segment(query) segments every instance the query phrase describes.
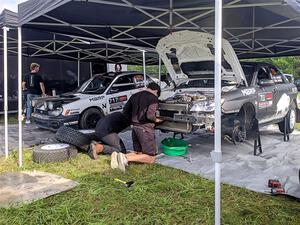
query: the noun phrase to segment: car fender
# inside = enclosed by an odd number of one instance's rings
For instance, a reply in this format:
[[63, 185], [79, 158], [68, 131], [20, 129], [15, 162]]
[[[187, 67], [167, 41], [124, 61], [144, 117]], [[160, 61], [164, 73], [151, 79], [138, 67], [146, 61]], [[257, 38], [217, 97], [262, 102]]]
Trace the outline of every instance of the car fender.
[[241, 89], [237, 89], [231, 92], [226, 93], [223, 95], [224, 101], [223, 105], [222, 106], [222, 111], [224, 114], [237, 113], [239, 112], [243, 105], [247, 104], [248, 103], [253, 105], [256, 111], [256, 105], [257, 93], [255, 89], [256, 88], [243, 88]]
[[63, 114], [66, 115], [71, 114], [69, 115], [81, 114], [87, 109], [93, 107], [94, 107], [98, 108], [102, 110], [104, 114], [107, 114], [109, 106], [108, 108], [107, 103], [107, 96], [105, 95], [94, 95], [90, 96], [81, 97], [79, 100], [66, 104], [64, 104], [63, 107], [64, 109]]

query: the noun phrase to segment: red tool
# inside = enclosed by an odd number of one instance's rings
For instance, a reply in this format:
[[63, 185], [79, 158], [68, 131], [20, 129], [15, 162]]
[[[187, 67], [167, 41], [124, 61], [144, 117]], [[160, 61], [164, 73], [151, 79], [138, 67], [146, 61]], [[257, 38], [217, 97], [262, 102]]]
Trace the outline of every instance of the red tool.
[[271, 190], [271, 194], [284, 194], [285, 193], [285, 189], [283, 188], [272, 188]]
[[269, 179], [268, 183], [268, 187], [272, 188], [271, 189], [271, 194], [283, 194], [285, 193], [285, 189], [282, 186], [279, 180], [273, 179]]
[[268, 183], [268, 187], [273, 188], [281, 188], [281, 184], [279, 180], [273, 179], [269, 179]]

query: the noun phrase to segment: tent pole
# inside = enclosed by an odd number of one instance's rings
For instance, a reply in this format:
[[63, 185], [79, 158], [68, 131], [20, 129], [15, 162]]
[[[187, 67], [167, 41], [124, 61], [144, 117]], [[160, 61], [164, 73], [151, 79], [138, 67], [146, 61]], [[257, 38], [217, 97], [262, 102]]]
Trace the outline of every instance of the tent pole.
[[92, 66], [92, 62], [89, 62], [90, 76], [91, 79], [93, 75]]
[[22, 167], [23, 165], [23, 160], [22, 135], [22, 28], [20, 27], [18, 27], [18, 116], [19, 134], [19, 146], [18, 150], [19, 158], [19, 167]]
[[77, 68], [77, 76], [78, 82], [77, 80], [78, 86], [79, 88], [80, 84], [80, 52], [78, 52]]
[[214, 114], [215, 120], [215, 125], [214, 146], [214, 150], [212, 154], [214, 155], [213, 160], [215, 163], [215, 225], [221, 225], [221, 167], [220, 167], [222, 159], [221, 140], [221, 63], [222, 41], [222, 0], [215, 0], [215, 66], [214, 64], [215, 69], [215, 73], [214, 77], [215, 81], [215, 91], [214, 95], [215, 101], [215, 110]]
[[159, 85], [161, 88], [161, 59], [159, 55], [159, 63], [158, 67], [159, 81]]
[[144, 86], [146, 87], [147, 82], [146, 79], [146, 64], [145, 60], [146, 62], [145, 57], [145, 50], [142, 50], [143, 60], [143, 67], [144, 81]]
[[3, 43], [4, 55], [3, 53], [4, 59], [4, 119], [5, 137], [5, 157], [8, 158], [8, 84], [7, 80], [8, 76], [7, 57], [7, 33], [9, 30], [9, 28], [4, 26], [3, 29]]

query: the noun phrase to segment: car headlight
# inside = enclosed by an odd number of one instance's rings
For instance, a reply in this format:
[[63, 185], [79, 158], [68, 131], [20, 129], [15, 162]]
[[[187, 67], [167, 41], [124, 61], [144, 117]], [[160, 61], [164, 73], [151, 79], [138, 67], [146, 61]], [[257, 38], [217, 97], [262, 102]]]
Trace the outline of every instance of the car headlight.
[[201, 101], [194, 103], [190, 111], [195, 112], [213, 112], [215, 109], [215, 104], [214, 102], [209, 100], [210, 101]]
[[48, 109], [52, 111], [54, 109], [54, 105], [53, 102], [48, 102]]
[[51, 116], [58, 116], [62, 114], [63, 110], [63, 108], [61, 107], [57, 107], [59, 108], [54, 109], [56, 110], [48, 111], [48, 115]]
[[[198, 101], [194, 103], [190, 110], [190, 111], [195, 112], [213, 112], [215, 109], [215, 102], [212, 100], [207, 100], [203, 101]], [[222, 106], [224, 102], [224, 98], [221, 98], [221, 104]]]

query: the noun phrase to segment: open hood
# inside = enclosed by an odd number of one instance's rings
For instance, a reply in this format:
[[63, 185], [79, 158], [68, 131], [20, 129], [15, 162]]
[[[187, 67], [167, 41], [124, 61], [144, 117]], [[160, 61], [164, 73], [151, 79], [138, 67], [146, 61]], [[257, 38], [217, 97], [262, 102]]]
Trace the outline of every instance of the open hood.
[[[178, 31], [170, 34], [159, 41], [156, 47], [157, 52], [163, 61], [171, 77], [176, 84], [178, 84], [190, 78], [212, 78], [214, 75], [214, 35], [200, 32], [188, 31]], [[241, 83], [246, 80], [242, 69], [238, 59], [231, 45], [227, 40], [223, 39], [222, 44], [222, 79], [230, 80], [237, 83]]]

